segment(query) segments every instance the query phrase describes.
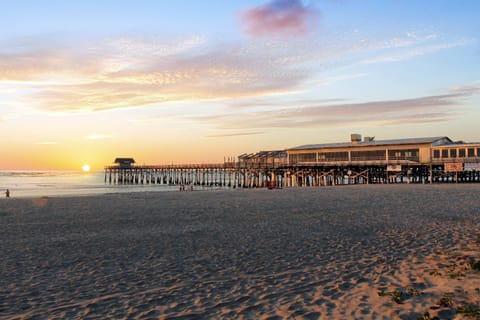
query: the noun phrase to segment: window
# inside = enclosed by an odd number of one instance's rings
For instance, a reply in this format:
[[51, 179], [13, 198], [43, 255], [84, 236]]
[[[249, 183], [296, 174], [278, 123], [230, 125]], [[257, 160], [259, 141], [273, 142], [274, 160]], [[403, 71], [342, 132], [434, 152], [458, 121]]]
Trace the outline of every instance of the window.
[[433, 151], [433, 158], [435, 159], [439, 159], [440, 157], [440, 150], [436, 149], [434, 150]]
[[289, 155], [289, 159], [290, 163], [309, 162], [316, 162], [316, 153], [300, 153], [296, 154], [291, 154]]
[[419, 149], [411, 149], [395, 150], [393, 149], [388, 151], [389, 160], [405, 160], [418, 161], [419, 159], [418, 154], [419, 156]]
[[468, 157], [475, 157], [475, 149], [473, 148], [468, 148]]
[[448, 158], [449, 157], [448, 154], [448, 149], [443, 149], [442, 152], [442, 158]]
[[354, 161], [361, 161], [382, 160], [386, 160], [386, 150], [374, 150], [372, 151], [352, 151], [351, 154], [351, 160]]
[[347, 161], [349, 160], [348, 156], [348, 152], [321, 152], [318, 154], [319, 160], [320, 161]]
[[455, 149], [450, 149], [450, 157], [452, 158], [456, 158], [457, 156], [457, 150]]
[[461, 158], [465, 158], [466, 156], [466, 151], [463, 147], [462, 149], [459, 149], [459, 157]]
[[477, 148], [477, 151], [476, 156], [479, 157], [480, 157], [480, 148]]

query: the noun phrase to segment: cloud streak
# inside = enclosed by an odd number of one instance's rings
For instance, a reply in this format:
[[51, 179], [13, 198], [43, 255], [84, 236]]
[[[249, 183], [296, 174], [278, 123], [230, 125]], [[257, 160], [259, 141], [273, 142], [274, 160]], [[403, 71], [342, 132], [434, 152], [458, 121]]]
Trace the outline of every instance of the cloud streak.
[[[221, 46], [205, 46], [200, 42], [191, 42], [187, 45], [164, 50], [157, 54], [158, 46], [120, 42], [120, 48], [108, 48], [102, 53], [98, 47], [87, 52], [75, 52], [70, 55], [47, 52], [22, 52], [17, 55], [23, 58], [18, 61], [12, 56], [6, 63], [0, 58], [0, 79], [28, 83], [35, 88], [36, 93], [28, 97], [25, 103], [53, 111], [80, 111], [91, 110], [96, 111], [163, 103], [173, 101], [192, 101], [273, 95], [290, 91], [308, 78], [309, 74], [302, 66], [302, 61], [286, 59], [292, 54], [283, 48], [273, 48], [270, 55], [262, 55], [258, 53], [272, 44], [259, 44], [251, 47]], [[128, 47], [130, 51], [122, 51], [123, 47]], [[138, 44], [141, 54], [135, 49]], [[31, 65], [24, 62], [31, 61]]]
[[457, 88], [445, 94], [408, 99], [344, 104], [320, 105], [311, 105], [300, 107], [283, 108], [279, 110], [274, 110], [245, 113], [234, 113], [219, 116], [215, 118], [197, 117], [197, 121], [219, 124], [218, 129], [232, 129], [241, 130], [281, 128], [306, 128], [333, 127], [354, 125], [371, 126], [393, 125], [407, 123], [415, 123], [422, 124], [447, 121], [455, 118], [460, 115], [458, 108], [464, 99], [480, 92], [480, 87], [465, 87], [465, 89]]
[[241, 20], [246, 34], [253, 37], [280, 36], [302, 36], [313, 32], [320, 19], [320, 11], [312, 6], [304, 6], [300, 0], [274, 0], [266, 4], [246, 10], [241, 15]]
[[392, 54], [367, 59], [361, 62], [363, 64], [374, 64], [379, 63], [398, 62], [408, 60], [416, 57], [434, 53], [443, 50], [467, 45], [470, 41], [464, 39], [456, 41], [449, 43], [444, 43], [432, 45], [422, 46], [411, 48], [403, 52], [396, 52]]
[[265, 133], [263, 132], [239, 132], [235, 133], [231, 133], [221, 134], [210, 135], [206, 137], [212, 138], [216, 138], [233, 137], [243, 136], [260, 135]]
[[[364, 72], [349, 76], [324, 78], [318, 76], [324, 69], [342, 67], [341, 58], [345, 58], [345, 65], [352, 65], [352, 58], [360, 53], [363, 63], [379, 63], [385, 60], [372, 58], [369, 62], [365, 57], [369, 53], [389, 52], [393, 50], [415, 48], [417, 53], [399, 57], [406, 59], [440, 50], [450, 49], [452, 45], [435, 43], [436, 37], [407, 36], [403, 38], [397, 37], [390, 41], [365, 42], [360, 39], [347, 42], [314, 41], [298, 39], [288, 41], [276, 40], [247, 42], [239, 45], [220, 43], [210, 43], [202, 37], [181, 38], [176, 40], [156, 38], [122, 38], [106, 40], [101, 43], [82, 44], [82, 48], [58, 44], [49, 47], [45, 41], [36, 40], [29, 44], [0, 46], [0, 83], [7, 84], [10, 91], [22, 93], [22, 99], [15, 99], [16, 103], [40, 108], [45, 110], [67, 112], [95, 111], [156, 105], [167, 102], [182, 101], [232, 100], [262, 98], [297, 93], [303, 90], [303, 85], [315, 77], [318, 84], [367, 76]], [[1, 104], [12, 102], [0, 100]]]

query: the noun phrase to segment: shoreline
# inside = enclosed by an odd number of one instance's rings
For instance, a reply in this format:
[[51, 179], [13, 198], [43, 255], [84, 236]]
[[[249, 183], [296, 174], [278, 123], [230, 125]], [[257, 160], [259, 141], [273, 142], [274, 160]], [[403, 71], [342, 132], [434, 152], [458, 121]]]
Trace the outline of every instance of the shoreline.
[[[237, 189], [208, 192], [178, 192], [118, 193], [86, 197], [47, 197], [43, 203], [35, 203], [35, 199], [8, 199], [0, 202], [0, 235], [2, 242], [0, 267], [0, 296], [4, 297], [0, 318], [15, 319], [52, 316], [62, 318], [167, 318], [176, 316], [205, 318], [315, 318], [414, 319], [429, 310], [430, 314], [448, 315], [462, 303], [480, 303], [480, 296], [474, 289], [480, 286], [478, 273], [469, 273], [460, 280], [452, 279], [438, 266], [438, 276], [428, 274], [430, 268], [443, 264], [474, 241], [480, 221], [478, 189], [475, 185], [411, 185], [381, 185], [283, 189], [279, 190]], [[454, 292], [453, 301], [458, 304], [450, 308], [430, 309], [449, 287], [451, 283], [469, 293]], [[410, 287], [425, 293], [417, 296], [405, 296], [402, 304], [393, 303], [389, 294], [398, 289], [406, 293]], [[385, 296], [377, 294], [383, 289]]]
[[[26, 195], [16, 196], [13, 192], [10, 198], [0, 197], [0, 200], [23, 199], [52, 198], [80, 198], [99, 197], [113, 195], [120, 195], [143, 194], [147, 195], [152, 194], [159, 194], [175, 192], [190, 192], [194, 191], [213, 192], [219, 192], [223, 191], [230, 192], [248, 191], [257, 192], [275, 192], [293, 190], [303, 190], [307, 191], [318, 190], [324, 190], [340, 188], [350, 188], [354, 189], [359, 188], [370, 189], [381, 188], [431, 188], [432, 190], [446, 188], [478, 188], [480, 191], [480, 184], [476, 183], [446, 183], [424, 184], [416, 183], [414, 184], [402, 183], [390, 184], [357, 184], [345, 185], [345, 184], [326, 186], [306, 187], [288, 187], [276, 189], [269, 189], [265, 187], [259, 188], [241, 188], [210, 186], [194, 186], [194, 190], [184, 190], [180, 191], [178, 185], [158, 186], [144, 186], [147, 190], [143, 190], [137, 186], [118, 186], [114, 187], [117, 191], [89, 192], [84, 193], [72, 190], [67, 193], [49, 194], [49, 193], [34, 195]], [[164, 190], [153, 190], [157, 188], [164, 188]]]

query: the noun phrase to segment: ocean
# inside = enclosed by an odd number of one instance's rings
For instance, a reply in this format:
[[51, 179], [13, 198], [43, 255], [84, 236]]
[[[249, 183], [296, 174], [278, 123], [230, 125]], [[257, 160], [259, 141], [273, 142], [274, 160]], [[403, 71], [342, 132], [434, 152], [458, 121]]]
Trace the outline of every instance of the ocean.
[[11, 198], [39, 197], [50, 196], [75, 196], [94, 195], [110, 193], [133, 192], [168, 191], [178, 190], [178, 186], [158, 185], [125, 185], [105, 184], [105, 177], [103, 171], [94, 172], [62, 171], [35, 171], [22, 170], [18, 171], [0, 171], [0, 196], [5, 197], [4, 192], [9, 189]]

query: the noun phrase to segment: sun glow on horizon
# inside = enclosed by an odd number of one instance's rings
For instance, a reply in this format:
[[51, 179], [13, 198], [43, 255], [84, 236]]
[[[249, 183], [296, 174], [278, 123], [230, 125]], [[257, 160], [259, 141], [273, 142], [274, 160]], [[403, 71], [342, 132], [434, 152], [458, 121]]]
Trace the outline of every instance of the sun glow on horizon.
[[82, 171], [85, 172], [89, 172], [91, 168], [90, 165], [86, 164], [82, 166]]

